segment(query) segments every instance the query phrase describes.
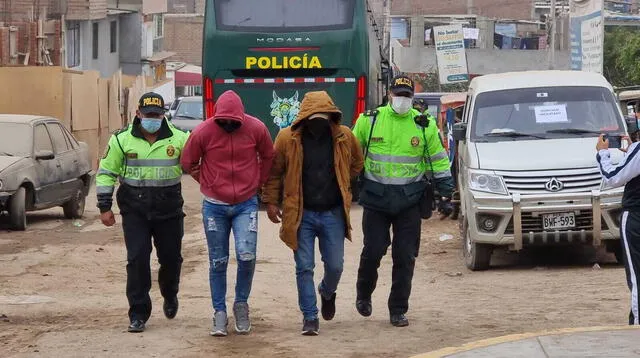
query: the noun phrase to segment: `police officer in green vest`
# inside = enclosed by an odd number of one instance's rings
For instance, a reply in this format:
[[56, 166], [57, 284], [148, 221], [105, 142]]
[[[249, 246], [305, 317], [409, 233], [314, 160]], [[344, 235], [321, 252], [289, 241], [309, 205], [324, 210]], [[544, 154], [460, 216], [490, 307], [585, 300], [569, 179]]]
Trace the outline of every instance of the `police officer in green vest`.
[[120, 182], [116, 197], [121, 216], [127, 255], [127, 277], [126, 292], [129, 304], [129, 332], [142, 332], [151, 313], [152, 304], [149, 294], [151, 286], [150, 257], [153, 237], [160, 266], [158, 277], [159, 288], [164, 299], [163, 309], [166, 317], [172, 320], [179, 310], [177, 297], [182, 259], [181, 248], [184, 226], [183, 200], [181, 190], [182, 171], [179, 160], [182, 149], [188, 138], [188, 134], [170, 125], [164, 117], [165, 110], [163, 97], [155, 93], [146, 93], [140, 99], [137, 114], [132, 124], [112, 135], [100, 164], [96, 179], [97, 205], [100, 210], [102, 224], [113, 227], [115, 219], [112, 209], [112, 198], [116, 181]]
[[[453, 213], [454, 209], [451, 199], [455, 187], [455, 183], [451, 171], [447, 151], [441, 151], [441, 147], [433, 145], [429, 145], [428, 158], [431, 162], [434, 168], [433, 176], [435, 185], [439, 188], [441, 196], [438, 201], [438, 210], [440, 214], [440, 220], [444, 219]], [[442, 136], [437, 126], [437, 119], [429, 111], [427, 101], [423, 98], [413, 98], [413, 107], [427, 118], [432, 127], [427, 130], [432, 131], [436, 131], [441, 144], [443, 140]]]
[[[391, 324], [398, 327], [409, 325], [406, 316], [415, 262], [420, 244], [421, 222], [420, 202], [424, 197], [426, 186], [425, 176], [441, 171], [449, 165], [446, 153], [438, 136], [437, 127], [433, 121], [426, 128], [416, 123], [416, 118], [421, 113], [411, 107], [415, 83], [405, 75], [393, 78], [390, 88], [388, 104], [360, 115], [353, 129], [354, 134], [365, 150], [365, 166], [360, 192], [360, 204], [364, 207], [363, 218], [364, 246], [361, 255], [358, 273], [356, 308], [361, 315], [368, 316], [372, 313], [371, 296], [376, 286], [378, 276], [377, 270], [383, 257], [391, 244], [393, 262], [391, 291], [388, 302]], [[427, 152], [432, 156], [430, 165], [427, 156]], [[391, 227], [393, 232], [393, 241], [389, 233]]]

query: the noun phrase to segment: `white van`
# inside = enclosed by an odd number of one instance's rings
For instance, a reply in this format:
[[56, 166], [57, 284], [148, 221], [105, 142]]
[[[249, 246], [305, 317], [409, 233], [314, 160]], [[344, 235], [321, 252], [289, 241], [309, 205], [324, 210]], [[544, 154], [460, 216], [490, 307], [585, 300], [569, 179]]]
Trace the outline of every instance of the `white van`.
[[[619, 240], [622, 188], [610, 190], [602, 188], [595, 148], [599, 134], [625, 135], [626, 127], [611, 86], [600, 74], [573, 71], [529, 71], [480, 76], [471, 80], [462, 121], [454, 126], [453, 134], [458, 143], [458, 157], [456, 168], [460, 197], [460, 209], [466, 266], [473, 270], [489, 269], [493, 249], [500, 246], [517, 251], [528, 245], [586, 244], [603, 245], [620, 260], [621, 256]], [[615, 164], [624, 156], [621, 151], [612, 149], [612, 158]]]

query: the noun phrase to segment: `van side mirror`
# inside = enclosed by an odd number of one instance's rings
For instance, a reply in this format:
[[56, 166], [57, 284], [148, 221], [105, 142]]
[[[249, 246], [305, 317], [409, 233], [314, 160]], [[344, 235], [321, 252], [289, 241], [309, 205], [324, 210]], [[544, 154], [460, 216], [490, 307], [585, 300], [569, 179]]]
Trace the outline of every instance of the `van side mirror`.
[[55, 158], [55, 156], [53, 152], [48, 150], [41, 150], [43, 151], [38, 151], [35, 155], [36, 160], [51, 160]]
[[453, 127], [453, 138], [457, 141], [463, 141], [466, 139], [467, 127], [467, 123], [463, 122], [459, 122], [461, 123], [455, 123]]

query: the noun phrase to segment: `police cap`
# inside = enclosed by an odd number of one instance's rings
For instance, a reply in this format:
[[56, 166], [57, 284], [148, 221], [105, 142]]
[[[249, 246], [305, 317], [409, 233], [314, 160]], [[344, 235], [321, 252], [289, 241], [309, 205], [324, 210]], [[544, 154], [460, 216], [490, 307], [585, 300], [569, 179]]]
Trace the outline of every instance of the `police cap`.
[[139, 103], [139, 111], [143, 114], [152, 114], [150, 113], [159, 114], [164, 114], [165, 110], [164, 106], [165, 106], [164, 100], [162, 96], [156, 93], [152, 92], [148, 92], [141, 96]]
[[412, 79], [408, 77], [403, 75], [398, 76], [394, 77], [391, 83], [390, 88], [391, 92], [396, 95], [404, 95], [413, 96], [414, 92], [414, 83]]

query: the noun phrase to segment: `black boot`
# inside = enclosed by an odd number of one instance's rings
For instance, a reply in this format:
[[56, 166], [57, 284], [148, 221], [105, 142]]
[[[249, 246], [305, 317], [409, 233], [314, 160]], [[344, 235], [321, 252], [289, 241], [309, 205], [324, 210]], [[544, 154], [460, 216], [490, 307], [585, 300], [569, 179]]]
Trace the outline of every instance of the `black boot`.
[[179, 305], [178, 300], [176, 296], [172, 297], [174, 298], [166, 299], [164, 300], [163, 309], [165, 315], [168, 319], [172, 319], [175, 318], [176, 314], [177, 314]]

